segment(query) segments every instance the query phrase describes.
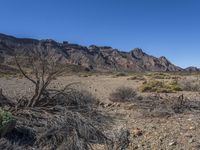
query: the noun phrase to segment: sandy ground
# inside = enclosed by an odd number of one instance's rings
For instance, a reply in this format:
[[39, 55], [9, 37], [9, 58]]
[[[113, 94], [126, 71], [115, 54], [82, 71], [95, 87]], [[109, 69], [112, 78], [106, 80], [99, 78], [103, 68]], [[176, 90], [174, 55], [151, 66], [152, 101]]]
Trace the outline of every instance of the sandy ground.
[[[126, 86], [131, 87], [134, 89], [136, 89], [139, 83], [128, 80], [127, 81], [127, 77], [123, 77], [113, 78], [113, 76], [97, 76], [81, 77], [77, 76], [73, 76], [60, 77], [56, 80], [54, 80], [50, 86], [50, 88], [62, 88], [67, 85], [71, 83], [76, 83], [76, 84], [72, 86], [80, 89], [85, 90], [86, 90], [90, 92], [102, 101], [107, 102], [108, 102], [108, 100], [109, 94], [113, 92], [117, 88], [122, 86]], [[31, 95], [33, 88], [30, 82], [23, 78], [24, 79], [12, 78], [8, 79], [4, 78], [0, 78], [0, 88], [2, 88], [4, 92], [4, 94], [10, 97], [19, 97], [24, 96]]]
[[[188, 112], [181, 114], [176, 114], [172, 116], [166, 118], [146, 117], [142, 115], [141, 111], [132, 104], [128, 103], [122, 103], [118, 106], [112, 104], [109, 100], [109, 95], [119, 87], [123, 86], [127, 87], [131, 87], [136, 90], [142, 81], [131, 80], [127, 80], [128, 77], [119, 77], [115, 78], [111, 75], [112, 76], [103, 76], [105, 75], [97, 76], [95, 75], [87, 77], [81, 77], [75, 75], [71, 76], [60, 77], [51, 84], [51, 88], [61, 88], [68, 84], [78, 82], [78, 84], [74, 85], [77, 88], [89, 91], [94, 95], [102, 102], [107, 104], [111, 103], [111, 106], [105, 107], [100, 109], [108, 113], [112, 117], [114, 121], [112, 129], [121, 128], [128, 128], [131, 133], [130, 140], [131, 140], [131, 144], [129, 149], [150, 150], [196, 150], [200, 149], [200, 111], [192, 112]], [[4, 94], [10, 97], [21, 97], [31, 95], [33, 88], [30, 83], [26, 79], [10, 78], [0, 78], [0, 88], [2, 88]], [[191, 92], [179, 92], [181, 93], [171, 94], [171, 96], [177, 96], [183, 93], [185, 95], [191, 99], [199, 100], [199, 93]]]

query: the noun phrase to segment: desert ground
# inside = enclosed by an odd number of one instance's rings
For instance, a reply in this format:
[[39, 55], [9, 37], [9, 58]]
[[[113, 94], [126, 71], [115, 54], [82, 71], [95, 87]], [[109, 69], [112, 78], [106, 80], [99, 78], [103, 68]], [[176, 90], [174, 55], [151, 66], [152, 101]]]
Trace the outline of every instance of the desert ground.
[[[200, 106], [198, 100], [200, 103], [200, 95], [198, 90], [179, 91], [166, 93], [164, 92], [142, 92], [138, 89], [146, 80], [150, 80], [152, 77], [144, 74], [134, 75], [127, 75], [117, 76], [112, 74], [102, 75], [95, 74], [89, 75], [64, 75], [56, 79], [51, 83], [50, 88], [57, 89], [61, 89], [66, 85], [73, 83], [73, 87], [80, 90], [88, 91], [98, 99], [98, 109], [105, 115], [109, 116], [110, 120], [107, 120], [109, 123], [104, 132], [108, 134], [122, 129], [127, 129], [130, 134], [129, 139], [130, 143], [127, 149], [134, 150], [134, 149], [143, 150], [196, 150], [200, 149]], [[21, 98], [32, 94], [33, 92], [32, 84], [24, 78], [14, 77], [0, 77], [0, 89], [3, 89], [3, 94], [11, 99]], [[128, 87], [134, 90], [137, 95], [129, 101], [111, 101], [111, 95], [118, 87]], [[159, 105], [153, 101], [160, 100], [167, 101], [169, 98], [172, 102], [180, 97], [181, 94], [187, 102], [188, 107], [184, 106], [179, 112], [171, 111], [171, 107], [158, 107], [153, 105]], [[198, 82], [198, 75], [178, 75], [179, 79], [177, 80], [188, 80], [188, 82]], [[155, 77], [163, 82], [174, 79], [169, 78], [168, 79]], [[130, 78], [134, 76], [143, 76], [145, 79]], [[94, 148], [97, 149], [104, 149], [104, 146], [99, 145]]]

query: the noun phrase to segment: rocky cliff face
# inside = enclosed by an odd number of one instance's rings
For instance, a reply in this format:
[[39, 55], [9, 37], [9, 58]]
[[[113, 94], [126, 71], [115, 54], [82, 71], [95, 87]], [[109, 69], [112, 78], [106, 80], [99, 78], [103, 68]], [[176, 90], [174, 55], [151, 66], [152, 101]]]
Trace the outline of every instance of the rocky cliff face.
[[103, 70], [107, 70], [130, 71], [138, 71], [136, 72], [143, 71], [179, 71], [183, 70], [183, 69], [174, 65], [170, 62], [164, 57], [157, 58], [149, 55], [143, 52], [142, 49], [136, 48], [129, 52], [122, 52], [118, 50], [108, 46], [100, 47], [93, 45], [87, 47], [69, 43], [67, 42], [59, 43], [55, 41], [51, 40], [45, 40], [25, 39], [17, 38], [10, 36], [5, 35], [0, 33], [0, 63], [9, 63], [14, 59], [12, 59], [15, 52], [25, 52], [31, 49], [38, 47], [42, 50], [47, 48], [55, 52], [64, 56], [62, 60], [64, 64], [73, 64], [90, 68], [90, 69]]

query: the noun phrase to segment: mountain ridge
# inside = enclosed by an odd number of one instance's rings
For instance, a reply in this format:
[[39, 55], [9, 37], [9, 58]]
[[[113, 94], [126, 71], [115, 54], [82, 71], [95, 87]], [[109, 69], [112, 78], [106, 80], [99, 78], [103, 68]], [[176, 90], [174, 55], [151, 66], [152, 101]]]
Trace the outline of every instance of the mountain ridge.
[[1, 60], [0, 63], [10, 63], [15, 53], [19, 51], [25, 51], [30, 50], [38, 46], [41, 50], [47, 48], [53, 51], [64, 56], [63, 60], [62, 60], [64, 64], [72, 64], [81, 66], [96, 70], [105, 70], [128, 71], [133, 71], [137, 72], [150, 71], [184, 71], [184, 69], [175, 65], [169, 61], [166, 57], [162, 56], [159, 58], [150, 55], [146, 53], [140, 48], [136, 48], [128, 52], [121, 51], [108, 46], [95, 46], [97, 45], [83, 46], [78, 44], [74, 44], [64, 41], [61, 43], [51, 39], [40, 40], [28, 38], [19, 38], [12, 36], [0, 33], [0, 56]]

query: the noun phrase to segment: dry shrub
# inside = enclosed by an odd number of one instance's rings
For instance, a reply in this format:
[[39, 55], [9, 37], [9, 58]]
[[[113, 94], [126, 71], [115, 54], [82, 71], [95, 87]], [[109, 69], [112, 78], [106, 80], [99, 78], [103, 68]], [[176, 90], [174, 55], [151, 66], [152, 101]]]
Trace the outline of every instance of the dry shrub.
[[130, 132], [126, 129], [119, 129], [121, 130], [117, 133], [116, 134], [114, 137], [115, 137], [114, 143], [113, 150], [123, 150], [128, 148], [130, 142], [129, 140]]
[[66, 89], [57, 91], [55, 90], [51, 91], [50, 89], [48, 96], [41, 100], [41, 103], [37, 103], [34, 107], [26, 107], [26, 105], [18, 105], [17, 108], [12, 107], [11, 110], [18, 123], [15, 129], [10, 133], [5, 135], [6, 141], [0, 147], [1, 149], [5, 145], [7, 149], [11, 149], [15, 147], [15, 149], [58, 149], [81, 150], [88, 150], [94, 144], [101, 144], [106, 146], [108, 145], [112, 147], [112, 141], [107, 138], [102, 131], [104, 121], [102, 118], [105, 116], [100, 115], [96, 108], [96, 98], [89, 93], [85, 91], [79, 91], [75, 89], [67, 87]]
[[135, 97], [137, 94], [132, 88], [128, 87], [120, 87], [116, 89], [116, 91], [110, 94], [110, 100], [114, 102], [125, 102], [132, 101]]
[[69, 110], [74, 112], [78, 112], [82, 114], [84, 116], [89, 116], [91, 120], [94, 120], [94, 124], [96, 124], [99, 122], [101, 122], [101, 126], [104, 126], [104, 124], [106, 121], [106, 116], [102, 116], [98, 111], [97, 109], [98, 103], [98, 99], [92, 95], [92, 94], [87, 91], [83, 90], [77, 90], [74, 88], [68, 88], [64, 90], [64, 91], [56, 93], [49, 104], [53, 106], [57, 105], [58, 106], [63, 106]]
[[199, 112], [200, 108], [200, 103], [197, 101], [192, 101], [182, 95], [177, 97], [166, 97], [164, 98], [159, 95], [155, 95], [153, 96], [147, 96], [142, 98], [144, 99], [134, 101], [135, 104], [140, 111], [141, 109], [142, 114], [146, 117], [167, 117], [178, 114], [186, 112], [194, 111], [198, 110]]
[[3, 150], [21, 150], [26, 148], [24, 146], [24, 148], [19, 146], [17, 143], [14, 143], [14, 144], [9, 141], [8, 139], [4, 138], [0, 138], [0, 149]]
[[196, 79], [190, 79], [186, 78], [188, 79], [181, 80], [178, 82], [179, 86], [183, 89], [181, 90], [188, 91], [200, 91], [200, 81]]
[[77, 90], [74, 88], [66, 87], [68, 88], [64, 88], [64, 90], [49, 90], [48, 96], [48, 102], [45, 103], [46, 100], [41, 100], [41, 103], [37, 103], [38, 106], [46, 106], [61, 105], [66, 107], [70, 109], [76, 109], [74, 110], [84, 109], [88, 109], [96, 106], [97, 101], [96, 97], [95, 97], [87, 91], [83, 90]]
[[123, 77], [127, 76], [127, 73], [121, 72], [117, 73], [114, 77]]
[[104, 143], [107, 139], [103, 133], [95, 127], [86, 119], [79, 114], [70, 112], [64, 112], [66, 113], [62, 115], [64, 116], [60, 116], [49, 121], [45, 132], [39, 136], [35, 144], [39, 147], [37, 148], [50, 149], [66, 149], [66, 148], [70, 150], [84, 150], [89, 149], [92, 143]]
[[[11, 146], [14, 146], [13, 143], [17, 143], [16, 148], [25, 147], [28, 149], [34, 148], [35, 149], [58, 149], [79, 150], [88, 150], [92, 144], [96, 143], [100, 143], [106, 145], [105, 143], [109, 141], [103, 133], [96, 127], [92, 123], [88, 118], [84, 117], [79, 113], [75, 113], [67, 110], [60, 114], [53, 115], [46, 112], [45, 118], [40, 112], [37, 117], [34, 114], [36, 110], [27, 110], [28, 112], [33, 114], [33, 115], [23, 120], [19, 120], [19, 125], [23, 125], [23, 128], [18, 127], [12, 132], [5, 137], [10, 142], [6, 144], [12, 143]], [[22, 111], [19, 115], [23, 113]], [[36, 123], [38, 120], [38, 124]], [[27, 114], [22, 114], [25, 115]]]
[[170, 81], [162, 81], [154, 80], [151, 80], [144, 82], [139, 88], [141, 92], [150, 92], [165, 93], [173, 93], [179, 91], [181, 91], [182, 90], [176, 82]]

